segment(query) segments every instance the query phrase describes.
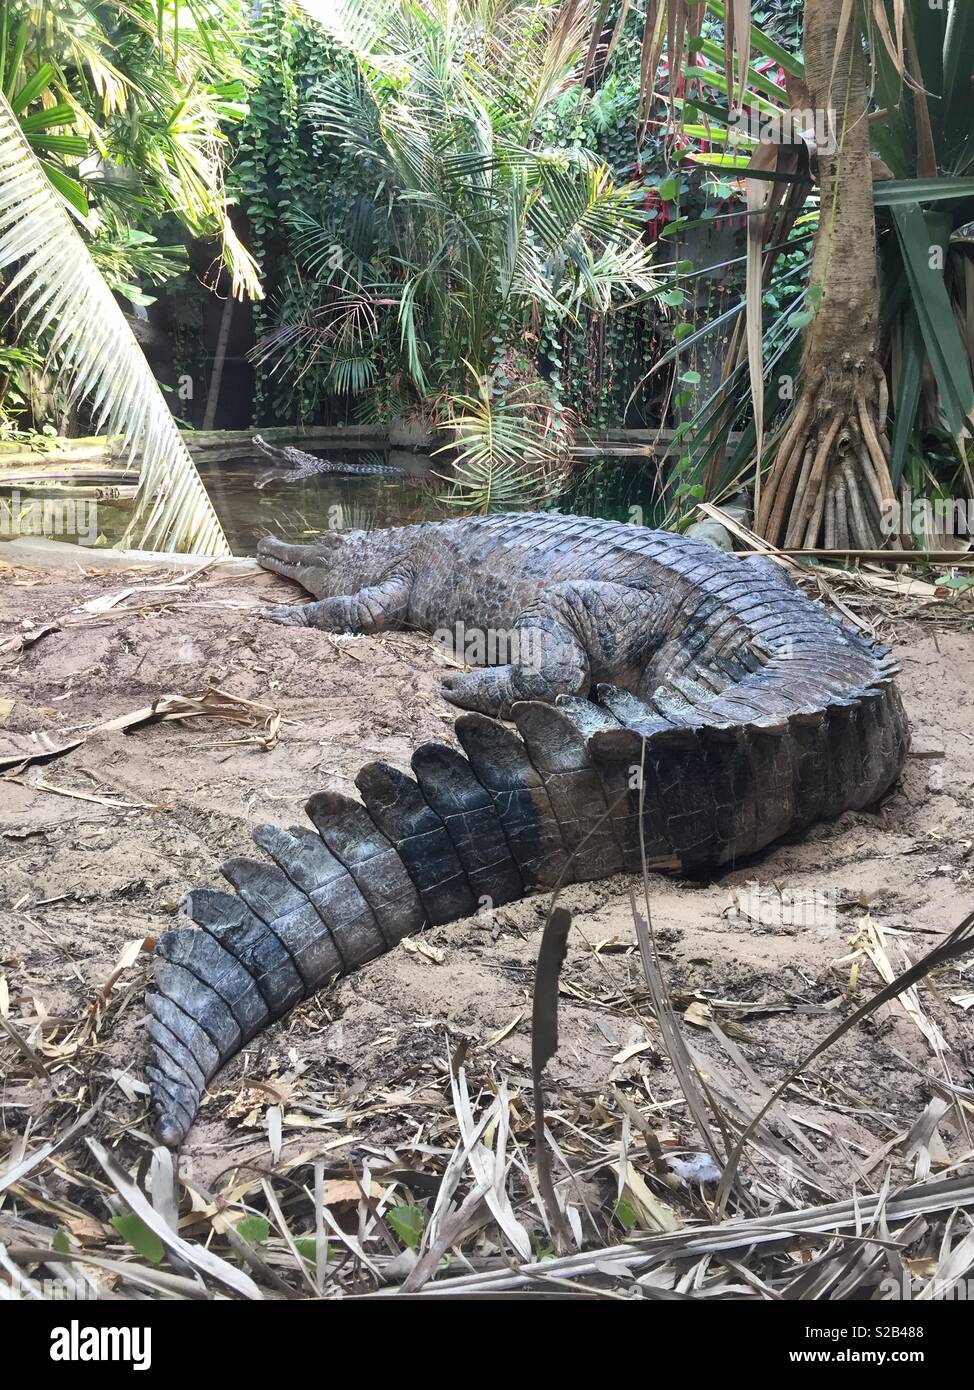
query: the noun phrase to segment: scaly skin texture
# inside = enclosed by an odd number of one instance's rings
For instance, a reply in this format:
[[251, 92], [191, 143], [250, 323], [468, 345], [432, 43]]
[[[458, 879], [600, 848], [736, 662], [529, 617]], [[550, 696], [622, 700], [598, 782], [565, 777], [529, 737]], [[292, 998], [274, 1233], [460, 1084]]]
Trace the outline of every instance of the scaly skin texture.
[[322, 459], [291, 446], [279, 448], [269, 444], [258, 434], [252, 441], [261, 451], [274, 460], [277, 466], [260, 475], [253, 485], [260, 490], [272, 483], [279, 482], [293, 483], [315, 475], [358, 476], [365, 475], [402, 475], [403, 470], [393, 465], [340, 463]]
[[[367, 765], [355, 780], [363, 801], [319, 792], [305, 806], [314, 829], [257, 827], [253, 839], [274, 864], [238, 858], [222, 866], [236, 896], [205, 889], [188, 894], [183, 913], [202, 929], [166, 932], [160, 941], [149, 1028], [154, 1056], [148, 1071], [160, 1137], [172, 1145], [186, 1135], [209, 1077], [248, 1039], [326, 981], [371, 959], [411, 933], [541, 889], [641, 868], [702, 875], [749, 856], [782, 835], [877, 800], [896, 779], [907, 751], [908, 733], [889, 652], [842, 628], [765, 561], [743, 560], [700, 542], [614, 523], [554, 515], [516, 514], [364, 533], [330, 534], [311, 547], [262, 543], [261, 562], [300, 581], [318, 601], [276, 612], [284, 621], [369, 633], [391, 626], [519, 634], [521, 660], [452, 678], [444, 694], [473, 711], [458, 718], [455, 731], [466, 756], [442, 744], [425, 744], [412, 757], [412, 776], [380, 762]], [[487, 716], [510, 715], [518, 732]]]

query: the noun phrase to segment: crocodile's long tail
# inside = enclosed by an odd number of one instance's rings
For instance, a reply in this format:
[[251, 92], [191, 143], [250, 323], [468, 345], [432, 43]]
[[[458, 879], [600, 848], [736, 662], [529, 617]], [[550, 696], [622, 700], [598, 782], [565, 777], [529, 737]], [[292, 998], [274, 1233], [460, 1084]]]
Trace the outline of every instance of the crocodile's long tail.
[[906, 720], [893, 679], [896, 665], [882, 649], [868, 647], [869, 683], [818, 708], [776, 713], [774, 684], [757, 687], [772, 713], [748, 716], [745, 696], [737, 723], [728, 709], [717, 723], [693, 716], [677, 722], [615, 687], [601, 687], [599, 705], [577, 699], [515, 706], [516, 731], [476, 713], [459, 717], [455, 731], [466, 756], [442, 744], [425, 744], [412, 757], [413, 778], [381, 762], [367, 765], [356, 779], [362, 803], [329, 792], [313, 796], [306, 806], [313, 828], [257, 827], [253, 838], [270, 862], [233, 858], [222, 867], [235, 895], [204, 888], [188, 893], [182, 911], [199, 929], [168, 930], [159, 941], [149, 1027], [154, 1053], [148, 1072], [160, 1139], [174, 1145], [189, 1131], [208, 1080], [255, 1034], [329, 980], [388, 950], [406, 935], [566, 882], [590, 880], [647, 866], [697, 874], [752, 854], [785, 832], [875, 801], [898, 776], [909, 744]]

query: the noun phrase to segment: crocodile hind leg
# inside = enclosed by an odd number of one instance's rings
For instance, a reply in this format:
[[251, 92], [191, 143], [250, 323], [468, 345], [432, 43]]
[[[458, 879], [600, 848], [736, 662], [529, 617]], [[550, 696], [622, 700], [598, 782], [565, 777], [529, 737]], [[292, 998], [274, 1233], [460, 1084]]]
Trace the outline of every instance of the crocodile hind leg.
[[509, 634], [487, 632], [487, 639], [508, 637], [508, 653], [491, 652], [474, 657], [488, 669], [448, 675], [440, 692], [452, 704], [493, 717], [508, 718], [513, 705], [526, 700], [553, 703], [560, 697], [586, 696], [591, 686], [611, 675], [615, 684], [635, 686], [642, 668], [659, 640], [661, 597], [634, 586], [604, 581], [566, 581], [549, 587], [543, 599], [519, 616]]
[[532, 615], [518, 620], [505, 642], [498, 633], [494, 645], [506, 647], [504, 654], [514, 657], [512, 661], [469, 672], [456, 672], [445, 676], [441, 688], [442, 697], [456, 706], [485, 715], [507, 718], [514, 703], [531, 700], [553, 703], [559, 695], [583, 694], [589, 689], [591, 674], [588, 654], [572, 630], [555, 616]]

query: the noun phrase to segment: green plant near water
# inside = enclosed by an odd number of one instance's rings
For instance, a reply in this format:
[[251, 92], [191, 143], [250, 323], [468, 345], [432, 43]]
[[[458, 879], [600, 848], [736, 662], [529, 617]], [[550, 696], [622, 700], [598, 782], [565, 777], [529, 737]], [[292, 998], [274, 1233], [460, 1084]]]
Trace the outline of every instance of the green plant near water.
[[[246, 111], [247, 76], [241, 62], [243, 9], [233, 0], [108, 0], [7, 0], [0, 11], [0, 85], [46, 175], [76, 218], [97, 259], [108, 272], [115, 290], [140, 303], [140, 281], [158, 282], [181, 269], [179, 235], [217, 239], [237, 294], [260, 294], [256, 268], [230, 222], [223, 172], [226, 132]], [[174, 247], [158, 245], [160, 219], [170, 216], [175, 224]]]
[[[140, 306], [152, 301], [147, 289], [177, 274], [185, 263], [185, 237], [213, 238], [216, 267], [225, 266], [234, 294], [260, 294], [255, 264], [238, 239], [229, 218], [222, 163], [227, 142], [223, 127], [244, 113], [245, 74], [240, 62], [242, 8], [233, 0], [110, 0], [96, 4], [91, 0], [9, 0], [0, 11], [0, 73], [4, 187], [0, 228], [0, 284], [6, 306], [4, 358], [19, 369], [5, 374], [4, 398], [9, 430], [11, 409], [24, 416], [29, 373], [56, 385], [58, 412], [89, 411], [86, 427], [120, 432], [129, 459], [141, 464], [140, 489], [126, 542], [151, 548], [226, 553], [228, 546], [187, 450], [114, 296]], [[30, 355], [30, 363], [14, 361], [17, 353]]]
[[[538, 344], [561, 323], [576, 321], [585, 307], [606, 316], [619, 304], [656, 292], [658, 281], [643, 233], [642, 189], [616, 180], [603, 162], [581, 149], [544, 143], [537, 135], [546, 111], [577, 75], [585, 50], [585, 26], [574, 7], [441, 0], [373, 5], [351, 0], [320, 6], [309, 0], [304, 5], [346, 57], [308, 103], [311, 122], [368, 172], [371, 193], [357, 199], [340, 224], [315, 225], [296, 210], [289, 215], [311, 275], [304, 275], [303, 312], [266, 335], [259, 349], [264, 362], [327, 359], [332, 391], [361, 391], [375, 381], [397, 381], [403, 406], [425, 411], [454, 434], [463, 468], [450, 495], [459, 504], [482, 506], [498, 496], [527, 503], [547, 493], [563, 471], [569, 432], [558, 394], [539, 369]], [[532, 436], [531, 460], [516, 484], [491, 421], [520, 426]]]
[[[836, 210], [835, 187], [843, 179], [868, 188], [866, 118], [849, 123], [862, 150], [839, 149], [839, 174], [831, 173], [819, 217], [819, 162], [802, 161], [797, 145], [761, 146], [732, 114], [737, 106], [783, 125], [791, 110], [810, 106], [804, 62], [757, 27], [735, 29], [732, 57], [699, 30], [700, 5], [691, 6], [681, 69], [696, 90], [673, 101], [680, 130], [698, 144], [692, 159], [729, 179], [747, 177], [755, 212], [749, 220], [747, 296], [717, 319], [709, 331], [732, 334], [723, 379], [715, 390], [702, 392], [692, 419], [681, 430], [685, 445], [674, 492], [674, 520], [696, 496], [718, 497], [752, 472], [760, 434], [777, 448], [756, 523], [766, 539], [789, 545], [877, 544], [881, 534], [874, 504], [908, 481], [913, 492], [974, 492], [974, 481], [960, 442], [974, 415], [974, 340], [970, 331], [974, 273], [968, 226], [974, 216], [974, 146], [966, 56], [974, 43], [974, 8], [952, 1], [932, 9], [924, 0], [879, 0], [840, 6], [836, 0], [805, 0], [805, 19], [815, 37], [817, 82], [855, 101], [872, 92], [868, 143], [872, 148], [872, 197], [854, 227]], [[814, 508], [817, 436], [806, 437], [801, 420], [822, 411], [815, 380], [845, 359], [867, 361], [878, 383], [858, 406], [850, 388], [847, 429], [837, 432], [821, 459], [830, 482], [820, 486]], [[881, 266], [875, 341], [863, 338], [867, 309], [853, 305], [845, 256], [828, 254], [834, 232], [857, 249], [861, 305], [868, 302], [875, 242]], [[844, 313], [857, 331], [838, 336], [845, 353], [827, 350], [822, 329]], [[705, 335], [692, 332], [667, 358], [675, 361]], [[721, 0], [706, 0], [706, 10], [722, 23], [727, 17]], [[727, 461], [727, 439], [735, 426], [743, 434]], [[845, 74], [862, 69], [846, 90]], [[760, 448], [762, 464], [773, 455]]]
[[[254, 85], [230, 175], [230, 187], [247, 213], [251, 245], [262, 265], [269, 299], [254, 308], [255, 328], [262, 339], [281, 326], [295, 330], [255, 365], [254, 419], [260, 424], [322, 422], [354, 418], [364, 424], [381, 424], [415, 407], [417, 395], [399, 368], [399, 326], [391, 313], [377, 319], [367, 354], [334, 355], [313, 311], [328, 297], [321, 290], [322, 271], [340, 246], [346, 270], [360, 280], [375, 272], [386, 199], [375, 195], [379, 182], [372, 164], [330, 138], [313, 114], [324, 73], [353, 72], [354, 59], [317, 25], [299, 19], [282, 0], [265, 0], [250, 25], [247, 59]], [[532, 142], [541, 147], [582, 151], [592, 162], [605, 164], [617, 181], [639, 186], [633, 190], [646, 243], [658, 242], [660, 260], [682, 260], [681, 225], [695, 221], [711, 242], [724, 243], [740, 218], [741, 203], [729, 181], [675, 162], [680, 154], [676, 141], [656, 122], [641, 128], [640, 62], [641, 20], [637, 9], [612, 3], [604, 20], [615, 36], [610, 60], [602, 54], [584, 85], [574, 76], [540, 110]], [[664, 376], [653, 377], [645, 391], [638, 386], [646, 367], [672, 344], [672, 307], [655, 298], [619, 301], [610, 315], [584, 304], [571, 317], [542, 319], [537, 340], [526, 345], [544, 374], [548, 397], [576, 415], [580, 427], [591, 432], [631, 424], [666, 423], [670, 406], [682, 412], [687, 402], [675, 399]], [[689, 297], [670, 293], [698, 325], [723, 306], [738, 270], [732, 268]], [[798, 0], [768, 0], [772, 14], [795, 10]], [[692, 363], [707, 373], [707, 360]], [[473, 377], [465, 388], [477, 393]]]
[[22, 332], [46, 344], [47, 354], [56, 360], [70, 397], [89, 401], [97, 427], [119, 435], [128, 456], [142, 459], [136, 513], [126, 537], [127, 542], [151, 549], [222, 555], [230, 553], [223, 532], [167, 405], [121, 311], [58, 194], [27, 141], [5, 96], [0, 92], [0, 276], [9, 277], [5, 294], [16, 295]]

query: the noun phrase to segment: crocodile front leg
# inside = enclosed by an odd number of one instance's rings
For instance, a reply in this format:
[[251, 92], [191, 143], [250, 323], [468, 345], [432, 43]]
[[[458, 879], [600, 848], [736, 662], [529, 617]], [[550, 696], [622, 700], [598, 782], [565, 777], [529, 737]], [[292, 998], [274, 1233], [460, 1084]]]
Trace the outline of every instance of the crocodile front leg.
[[366, 587], [355, 594], [331, 597], [305, 604], [273, 606], [262, 610], [262, 616], [278, 623], [317, 628], [328, 632], [366, 634], [375, 633], [405, 624], [411, 589], [411, 577], [405, 572], [396, 572], [377, 585]]

